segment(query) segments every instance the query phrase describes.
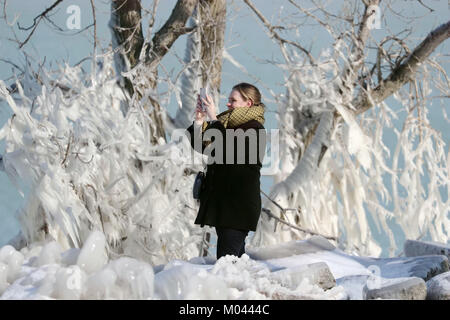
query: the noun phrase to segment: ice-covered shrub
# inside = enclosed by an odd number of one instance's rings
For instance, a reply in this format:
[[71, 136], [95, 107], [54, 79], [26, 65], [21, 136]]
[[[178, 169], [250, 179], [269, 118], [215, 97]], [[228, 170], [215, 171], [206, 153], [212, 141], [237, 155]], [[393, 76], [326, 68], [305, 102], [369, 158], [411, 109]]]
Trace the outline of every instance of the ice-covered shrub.
[[126, 254], [157, 264], [164, 263], [173, 258], [187, 259], [198, 255], [201, 233], [200, 229], [192, 224], [195, 217], [196, 206], [190, 194], [193, 177], [185, 174], [185, 168], [192, 165], [186, 158], [172, 155], [179, 153], [179, 142], [167, 142], [161, 140], [155, 145], [151, 143], [150, 128], [153, 124], [149, 116], [148, 98], [130, 100], [118, 85], [112, 66], [112, 58], [106, 54], [98, 63], [96, 73], [84, 74], [79, 67], [62, 66], [57, 70], [51, 72], [43, 68], [37, 78], [29, 68], [22, 78], [16, 81], [16, 92], [12, 94], [4, 83], [0, 81], [0, 98], [5, 100], [14, 114], [0, 131], [0, 137], [5, 143], [5, 151], [2, 158], [5, 171], [12, 180], [27, 188], [25, 204], [19, 215], [22, 227], [22, 232], [28, 243], [45, 240], [55, 241], [65, 250], [82, 246], [91, 230], [98, 230], [104, 234], [109, 254]]
[[[379, 256], [383, 247], [388, 248], [390, 256], [395, 253], [399, 240], [403, 238], [416, 239], [423, 237], [446, 243], [450, 234], [450, 199], [448, 195], [449, 167], [449, 154], [442, 135], [431, 126], [429, 115], [429, 104], [426, 99], [402, 89], [393, 96], [400, 105], [391, 104], [386, 101], [359, 115], [354, 114], [353, 98], [358, 92], [351, 87], [347, 93], [342, 94], [342, 70], [353, 63], [342, 40], [337, 40], [331, 49], [323, 50], [313, 65], [293, 50], [288, 52], [286, 60], [281, 66], [285, 71], [286, 93], [276, 97], [278, 104], [278, 120], [280, 132], [280, 169], [275, 178], [275, 184], [270, 195], [280, 205], [288, 210], [282, 216], [278, 207], [265, 198], [264, 206], [291, 224], [328, 236], [336, 237], [340, 248], [361, 254]], [[278, 223], [278, 230], [274, 233], [274, 220], [263, 214], [252, 242], [256, 246], [304, 238], [309, 235]], [[424, 65], [420, 81], [422, 93], [425, 97], [432, 94], [433, 69], [428, 65]], [[380, 242], [382, 238], [389, 238], [389, 245]], [[335, 114], [339, 114], [341, 122], [336, 122]], [[438, 65], [432, 60], [430, 65]]]

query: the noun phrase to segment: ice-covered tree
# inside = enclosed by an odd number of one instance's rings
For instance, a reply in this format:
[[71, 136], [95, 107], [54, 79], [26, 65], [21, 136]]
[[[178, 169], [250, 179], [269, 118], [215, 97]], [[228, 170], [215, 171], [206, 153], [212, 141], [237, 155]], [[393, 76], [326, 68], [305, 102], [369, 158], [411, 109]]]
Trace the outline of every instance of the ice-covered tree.
[[[6, 174], [29, 188], [26, 204], [20, 215], [25, 239], [29, 242], [55, 239], [64, 247], [81, 247], [92, 228], [102, 231], [108, 242], [110, 255], [129, 255], [157, 264], [176, 258], [186, 259], [201, 254], [203, 239], [202, 229], [193, 225], [197, 205], [191, 197], [193, 174], [202, 167], [185, 156], [186, 140], [172, 140], [174, 129], [186, 127], [192, 119], [196, 93], [200, 87], [209, 84], [217, 100], [220, 89], [225, 28], [226, 0], [178, 0], [170, 16], [158, 31], [153, 30], [159, 2], [155, 0], [146, 14], [150, 20], [145, 33], [143, 26], [143, 9], [139, 0], [111, 0], [112, 48], [96, 48], [91, 72], [86, 74], [80, 66], [63, 65], [56, 72], [27, 64], [13, 85], [1, 82], [0, 94], [15, 113], [1, 130], [0, 137], [7, 143], [2, 163]], [[279, 26], [271, 24], [251, 1], [244, 0], [279, 47], [284, 62], [275, 64], [284, 72], [286, 93], [274, 96], [278, 104], [278, 127], [280, 131], [280, 167], [268, 201], [263, 203], [264, 209], [251, 245], [264, 245], [309, 236], [298, 228], [335, 237], [342, 248], [364, 254], [379, 255], [379, 245], [375, 240], [368, 216], [391, 238], [391, 249], [395, 250], [395, 240], [387, 220], [394, 219], [409, 239], [428, 235], [433, 240], [446, 242], [450, 233], [448, 187], [448, 147], [437, 130], [430, 127], [428, 116], [431, 88], [435, 88], [448, 98], [448, 80], [439, 55], [431, 55], [449, 35], [449, 22], [443, 24], [418, 41], [392, 34], [379, 41], [372, 38], [370, 24], [384, 4], [376, 0], [347, 2], [340, 12], [328, 12], [326, 6], [312, 1], [312, 9], [292, 0], [282, 1], [296, 10], [294, 23], [286, 18]], [[314, 54], [295, 38], [305, 18], [314, 21], [326, 30], [333, 39], [332, 46]], [[166, 73], [160, 62], [182, 34], [188, 37], [185, 56], [175, 81]], [[393, 126], [398, 111], [386, 102], [391, 94], [397, 99], [408, 115], [401, 130]], [[397, 147], [392, 155], [382, 137], [388, 128], [397, 134]], [[173, 95], [180, 106], [175, 116], [170, 116], [166, 108]], [[40, 22], [54, 7], [50, 7], [34, 21]], [[298, 227], [293, 229], [279, 220]]]
[[[286, 93], [278, 98], [278, 116], [281, 139], [281, 166], [270, 195], [275, 202], [267, 200], [264, 206], [274, 215], [292, 224], [327, 235], [337, 237], [340, 247], [362, 254], [380, 255], [381, 249], [374, 239], [368, 216], [390, 238], [390, 254], [397, 249], [394, 236], [388, 221], [394, 218], [407, 238], [416, 239], [425, 236], [434, 241], [447, 242], [450, 234], [450, 204], [448, 195], [449, 167], [449, 155], [441, 133], [431, 127], [428, 116], [433, 85], [439, 92], [440, 99], [448, 98], [449, 83], [439, 55], [431, 56], [432, 52], [450, 36], [450, 22], [446, 22], [430, 32], [426, 38], [418, 42], [410, 41], [408, 34], [402, 38], [395, 34], [387, 35], [379, 42], [371, 34], [374, 23], [381, 23], [381, 1], [373, 0], [350, 2], [337, 13], [328, 11], [326, 5], [314, 2], [315, 7], [308, 9], [298, 1], [287, 1], [303, 16], [295, 15], [295, 19], [308, 19], [327, 31], [333, 39], [332, 48], [323, 48], [319, 56], [314, 57], [301, 40], [301, 24], [284, 24], [300, 34], [300, 41], [281, 37], [277, 28], [270, 23], [250, 0], [244, 0], [268, 31], [269, 36], [279, 44], [284, 61], [281, 66], [285, 72]], [[278, 222], [269, 215], [263, 215], [253, 241], [256, 246], [305, 237], [305, 233], [285, 225], [274, 233], [274, 224]], [[393, 126], [393, 121], [398, 118], [398, 111], [385, 101], [392, 94], [408, 114], [401, 130]], [[387, 129], [393, 129], [397, 137], [397, 145], [392, 156], [383, 137]], [[388, 209], [389, 202], [393, 203], [393, 209]], [[387, 2], [385, 9], [390, 8], [391, 2]]]

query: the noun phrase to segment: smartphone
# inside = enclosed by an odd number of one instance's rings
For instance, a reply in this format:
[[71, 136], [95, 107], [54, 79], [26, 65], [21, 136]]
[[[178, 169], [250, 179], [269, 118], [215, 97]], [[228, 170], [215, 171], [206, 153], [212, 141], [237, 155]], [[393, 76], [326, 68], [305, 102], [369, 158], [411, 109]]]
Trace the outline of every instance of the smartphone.
[[[201, 88], [200, 91], [200, 95], [201, 99], [205, 99], [206, 101], [207, 97], [207, 89], [205, 88]], [[206, 107], [202, 101], [202, 111], [204, 112], [206, 111]]]

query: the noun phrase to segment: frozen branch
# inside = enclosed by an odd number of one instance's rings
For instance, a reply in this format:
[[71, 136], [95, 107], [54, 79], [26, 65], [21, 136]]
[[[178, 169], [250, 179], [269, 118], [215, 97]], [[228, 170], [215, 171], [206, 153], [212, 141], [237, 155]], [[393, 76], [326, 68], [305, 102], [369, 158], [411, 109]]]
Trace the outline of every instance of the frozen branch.
[[405, 84], [413, 78], [418, 67], [426, 61], [426, 60], [436, 48], [450, 36], [450, 21], [443, 24], [434, 30], [414, 49], [412, 53], [405, 57], [404, 62], [392, 71], [393, 72], [374, 89], [370, 91], [370, 98], [366, 92], [361, 92], [358, 97], [355, 98], [353, 104], [356, 108], [356, 113], [360, 114], [366, 111], [375, 105], [383, 101], [401, 88]]
[[366, 42], [368, 37], [370, 33], [369, 24], [371, 16], [376, 13], [372, 10], [373, 6], [378, 6], [380, 0], [371, 0], [366, 4], [362, 20], [360, 24], [357, 36], [353, 39], [353, 43], [350, 56], [349, 58], [349, 62], [344, 69], [342, 76], [342, 92], [344, 103], [346, 104], [351, 101], [352, 92], [353, 92], [354, 85], [358, 77], [358, 73], [359, 69], [363, 66], [364, 58], [364, 51]]
[[270, 211], [269, 209], [263, 208], [262, 207], [262, 212], [263, 212], [269, 216], [269, 217], [274, 219], [279, 222], [288, 226], [293, 229], [312, 235], [318, 235], [323, 237], [327, 239], [336, 241], [337, 239], [336, 237], [323, 235], [321, 234], [307, 229], [301, 228], [297, 226], [285, 221], [281, 219]]

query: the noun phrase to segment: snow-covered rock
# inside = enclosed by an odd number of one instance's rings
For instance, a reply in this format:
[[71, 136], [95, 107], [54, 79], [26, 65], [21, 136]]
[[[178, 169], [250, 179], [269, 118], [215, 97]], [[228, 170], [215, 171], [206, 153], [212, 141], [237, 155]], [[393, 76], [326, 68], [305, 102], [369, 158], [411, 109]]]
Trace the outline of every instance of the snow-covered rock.
[[336, 281], [333, 276], [327, 264], [322, 262], [315, 263], [306, 265], [300, 265], [296, 267], [283, 269], [278, 271], [271, 272], [271, 278], [280, 282], [284, 286], [294, 289], [300, 285], [303, 281], [307, 280], [311, 284], [317, 285], [323, 289], [326, 290], [333, 288], [336, 284]]
[[77, 263], [82, 269], [88, 273], [92, 273], [98, 271], [107, 263], [108, 259], [106, 251], [106, 240], [104, 234], [98, 231], [95, 231], [90, 234], [77, 258]]
[[365, 298], [364, 289], [366, 286], [370, 276], [368, 275], [347, 275], [349, 276], [344, 276], [336, 280], [336, 285], [344, 288], [349, 300], [364, 300]]
[[434, 277], [426, 282], [427, 288], [427, 300], [450, 300], [450, 272], [445, 272]]
[[367, 284], [364, 289], [364, 295], [366, 300], [381, 299], [404, 300], [425, 300], [427, 293], [427, 287], [424, 280], [420, 278], [416, 277], [407, 278], [391, 279], [388, 281], [383, 282], [381, 281], [379, 285], [374, 288], [370, 288]]
[[[112, 287], [116, 284], [119, 289], [120, 295], [118, 295], [114, 292], [111, 292], [114, 299], [149, 299], [153, 298], [154, 290], [154, 275], [153, 268], [148, 263], [127, 257], [120, 257], [120, 258], [109, 262], [107, 266], [99, 272], [110, 270], [113, 272], [104, 273], [98, 276], [102, 285], [101, 291], [108, 292], [108, 287]], [[103, 295], [99, 298], [103, 299]], [[94, 297], [94, 299], [98, 299], [98, 297]]]
[[[21, 268], [24, 258], [23, 254], [17, 251], [11, 245], [6, 245], [0, 249], [0, 262], [7, 266], [2, 267], [3, 271], [0, 271], [3, 274], [2, 277], [6, 275], [7, 282], [11, 283], [16, 280], [20, 272]], [[1, 282], [2, 280], [0, 278], [0, 287], [2, 286]]]
[[54, 284], [53, 297], [57, 299], [70, 300], [79, 300], [83, 292], [85, 286], [83, 285], [86, 281], [86, 276], [82, 269], [78, 265], [74, 265], [67, 268], [60, 268], [55, 274], [55, 280]]
[[372, 273], [378, 273], [381, 277], [386, 278], [417, 277], [421, 278], [426, 281], [438, 274], [445, 272], [449, 270], [449, 263], [446, 256], [431, 255], [429, 256], [405, 257], [393, 258], [374, 258], [366, 257], [348, 256], [348, 258], [357, 261], [367, 268], [371, 270]]
[[216, 299], [222, 300], [228, 298], [228, 289], [223, 279], [209, 272], [204, 268], [180, 261], [176, 261], [163, 270], [155, 275], [155, 293], [158, 299], [177, 299], [199, 299], [203, 300]]
[[288, 290], [283, 287], [278, 288], [278, 289], [273, 291], [269, 297], [273, 300], [348, 300], [348, 296], [343, 287], [337, 286], [325, 291], [321, 290], [318, 286], [310, 285], [306, 282], [304, 283], [295, 290]]
[[84, 298], [89, 299], [101, 299], [110, 298], [114, 297], [115, 292], [119, 291], [116, 282], [118, 277], [116, 273], [110, 268], [106, 268], [92, 275], [90, 275], [87, 281], [87, 288]]
[[[324, 268], [322, 263], [313, 266], [314, 271], [309, 270], [309, 276], [307, 266], [297, 265], [285, 270], [270, 270], [270, 266], [263, 261], [259, 261], [251, 259], [245, 254], [240, 258], [232, 256], [227, 256], [220, 258], [211, 270], [211, 273], [216, 275], [224, 280], [228, 288], [228, 299], [263, 299], [286, 300], [301, 300], [305, 299], [312, 300], [318, 299], [331, 300], [343, 300], [348, 298], [343, 287], [334, 287], [329, 290], [325, 290], [317, 284], [318, 280], [313, 277], [320, 274], [319, 269], [323, 273]], [[330, 287], [324, 283], [324, 287]], [[297, 272], [295, 272], [301, 270], [305, 272]]]
[[76, 248], [72, 248], [65, 251], [61, 254], [61, 262], [62, 264], [67, 266], [74, 265], [77, 263], [78, 257], [81, 251], [80, 249]]
[[410, 240], [406, 240], [404, 244], [404, 252], [407, 257], [421, 256], [430, 255], [446, 255], [450, 260], [450, 245], [443, 244], [443, 243], [427, 241]]
[[336, 285], [344, 288], [350, 299], [365, 299], [365, 287], [371, 282], [380, 282], [385, 286], [402, 281], [406, 278], [417, 277], [426, 281], [436, 275], [448, 271], [449, 267], [447, 256], [436, 255], [412, 257], [384, 258], [361, 257], [348, 254], [336, 248], [323, 237], [312, 237], [311, 239], [292, 242], [247, 250], [253, 258], [264, 258], [263, 262], [273, 271], [285, 268], [289, 269], [301, 265], [323, 262], [327, 264], [336, 281]]
[[291, 241], [284, 243], [268, 246], [256, 248], [246, 248], [246, 252], [252, 259], [259, 260], [275, 259], [298, 255], [314, 253], [324, 251], [331, 251], [337, 248], [332, 244], [325, 238], [320, 236], [315, 236], [303, 241]]
[[[336, 300], [351, 299], [422, 299], [427, 290], [423, 280], [448, 270], [447, 256], [437, 255], [383, 259], [350, 255], [336, 248], [324, 239], [319, 237], [249, 250], [254, 257], [265, 258], [261, 260], [251, 259], [246, 253], [242, 257], [226, 256], [218, 260], [202, 257], [185, 260], [173, 260], [167, 264], [154, 268], [148, 263], [124, 256], [109, 260], [105, 253], [105, 240], [94, 231], [81, 249], [70, 249], [63, 252], [52, 243], [34, 243], [17, 251], [11, 246], [0, 247], [0, 299], [208, 299], [248, 300], [257, 299], [295, 300], [300, 299], [332, 299]], [[444, 296], [442, 288], [447, 288], [448, 277], [435, 277], [426, 285], [440, 294], [429, 294], [430, 299]]]
[[405, 263], [410, 263], [412, 266], [409, 275], [412, 276], [416, 276], [421, 278], [427, 281], [435, 276], [445, 272], [449, 271], [449, 262], [447, 257], [442, 255], [434, 255], [436, 256], [430, 255], [432, 256], [421, 256], [413, 258]]
[[46, 264], [52, 264], [56, 263], [57, 264], [61, 262], [61, 256], [62, 250], [60, 246], [57, 242], [53, 241], [48, 243], [42, 248], [42, 249], [38, 258], [36, 262], [38, 266], [42, 266]]
[[0, 262], [0, 296], [5, 291], [8, 286], [7, 277], [8, 266], [5, 264]]

